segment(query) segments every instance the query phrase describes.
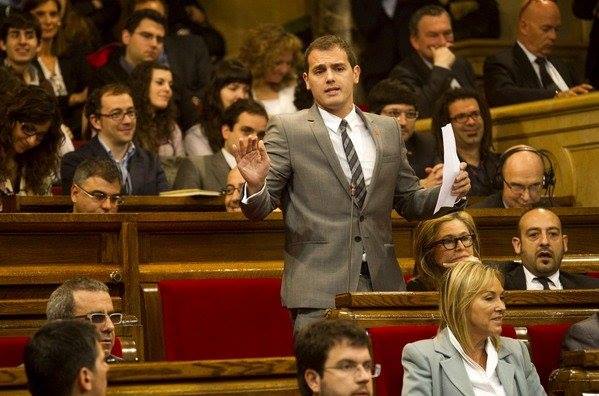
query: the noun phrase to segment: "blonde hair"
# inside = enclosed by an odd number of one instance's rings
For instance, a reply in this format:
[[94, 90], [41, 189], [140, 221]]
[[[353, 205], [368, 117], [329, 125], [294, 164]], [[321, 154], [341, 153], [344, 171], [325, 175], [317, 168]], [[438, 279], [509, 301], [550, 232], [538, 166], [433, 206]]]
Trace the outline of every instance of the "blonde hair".
[[[479, 261], [460, 261], [444, 275], [440, 291], [440, 303], [439, 307], [441, 320], [439, 330], [448, 327], [466, 352], [474, 350], [469, 324], [469, 312], [475, 298], [485, 291], [491, 282], [497, 278], [503, 286], [503, 276], [497, 268], [484, 264]], [[499, 336], [492, 336], [491, 340], [496, 349], [499, 347]]]
[[454, 220], [459, 220], [464, 224], [470, 234], [474, 235], [473, 240], [473, 246], [474, 256], [480, 258], [480, 244], [474, 221], [471, 215], [464, 211], [450, 213], [440, 217], [427, 220], [420, 222], [415, 231], [413, 247], [413, 253], [415, 262], [414, 269], [414, 276], [423, 283], [427, 290], [435, 291], [439, 289], [445, 269], [440, 264], [435, 262], [434, 255], [434, 248], [433, 243], [436, 242], [438, 231], [443, 224]]
[[287, 52], [291, 52], [293, 56], [292, 72], [285, 76], [281, 83], [282, 87], [289, 86], [291, 83], [296, 81], [296, 72], [300, 69], [303, 62], [302, 47], [302, 43], [298, 37], [285, 31], [281, 26], [274, 24], [262, 24], [248, 31], [246, 38], [242, 44], [239, 53], [238, 59], [249, 68], [253, 76], [254, 84], [259, 84], [263, 82], [265, 77], [276, 65], [280, 57]]

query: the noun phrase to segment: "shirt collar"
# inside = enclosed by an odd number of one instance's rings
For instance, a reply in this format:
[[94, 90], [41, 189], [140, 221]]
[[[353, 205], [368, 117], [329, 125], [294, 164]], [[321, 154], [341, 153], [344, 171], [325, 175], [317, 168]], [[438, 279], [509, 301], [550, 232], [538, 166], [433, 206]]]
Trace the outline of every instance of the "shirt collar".
[[235, 157], [230, 153], [223, 147], [222, 149], [221, 147], [221, 151], [223, 155], [225, 160], [231, 169], [235, 168], [237, 165]]
[[[327, 128], [337, 134], [341, 123], [342, 118], [332, 114], [318, 106], [317, 107], [319, 112], [322, 118], [324, 123]], [[350, 127], [360, 120], [360, 117], [358, 116], [354, 105], [352, 109], [344, 119], [345, 119]]]
[[517, 41], [517, 43], [523, 51], [529, 60], [529, 62], [533, 63], [533, 65], [535, 61], [538, 57], [528, 50], [521, 42]]
[[[488, 377], [492, 375], [495, 370], [498, 363], [498, 355], [496, 350], [489, 336], [487, 338], [485, 346], [485, 350], [487, 354], [487, 362], [486, 367], [482, 367]], [[449, 328], [447, 328], [450, 342], [456, 349], [464, 360], [465, 360], [471, 365], [475, 367], [480, 367], [480, 365], [473, 360], [467, 355], [459, 342], [452, 332]]]
[[124, 55], [120, 57], [119, 62], [119, 63], [121, 66], [127, 73], [129, 75], [131, 74], [134, 68], [134, 66], [130, 65], [125, 59]]
[[132, 156], [136, 149], [135, 145], [134, 145], [133, 141], [129, 142], [129, 144], [126, 152], [121, 161], [117, 161], [114, 157], [110, 148], [103, 140], [99, 133], [98, 135], [98, 139], [100, 143], [106, 151], [111, 159], [118, 163], [119, 162], [124, 162], [128, 161], [131, 156]]
[[[537, 276], [533, 274], [522, 264], [522, 267], [524, 271], [526, 282], [527, 285], [532, 284], [533, 279], [537, 277]], [[560, 284], [559, 279], [559, 268], [556, 272], [549, 276], [546, 277], [552, 282], [554, 286], [559, 287]]]

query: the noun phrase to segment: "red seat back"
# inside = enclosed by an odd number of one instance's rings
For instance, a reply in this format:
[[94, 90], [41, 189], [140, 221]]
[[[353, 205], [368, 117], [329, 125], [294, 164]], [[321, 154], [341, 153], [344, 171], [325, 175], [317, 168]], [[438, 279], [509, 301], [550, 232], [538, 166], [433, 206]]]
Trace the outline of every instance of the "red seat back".
[[293, 355], [292, 326], [288, 311], [282, 307], [280, 299], [281, 278], [264, 278], [262, 279], [210, 279], [161, 281], [158, 286], [162, 303], [165, 352], [166, 360], [193, 360], [243, 358]]
[[115, 337], [115, 341], [112, 349], [111, 354], [120, 358], [123, 356], [122, 345], [121, 341], [119, 337]]
[[562, 324], [532, 325], [526, 327], [531, 347], [531, 359], [535, 366], [540, 378], [542, 384], [547, 390], [548, 381], [550, 373], [559, 367], [562, 343], [566, 333], [571, 325], [569, 322]]
[[24, 349], [30, 338], [25, 336], [17, 336], [13, 337], [9, 336], [4, 337], [0, 337], [0, 367], [15, 367], [21, 365], [24, 361]]

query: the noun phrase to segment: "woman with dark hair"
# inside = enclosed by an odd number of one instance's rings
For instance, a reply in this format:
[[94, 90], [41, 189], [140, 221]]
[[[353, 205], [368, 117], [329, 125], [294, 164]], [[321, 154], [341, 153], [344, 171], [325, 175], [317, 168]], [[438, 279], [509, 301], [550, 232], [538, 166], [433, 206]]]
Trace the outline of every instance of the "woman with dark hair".
[[41, 45], [35, 65], [50, 84], [58, 101], [61, 114], [64, 122], [75, 136], [80, 136], [81, 124], [81, 117], [83, 106], [87, 98], [87, 88], [90, 77], [90, 70], [85, 60], [83, 52], [67, 44], [64, 36], [61, 18], [62, 6], [60, 0], [24, 0], [23, 5], [23, 11], [32, 15], [39, 21], [42, 30]]
[[252, 81], [252, 74], [243, 64], [236, 60], [226, 60], [219, 63], [214, 70], [200, 103], [200, 117], [199, 122], [190, 128], [186, 133], [184, 144], [185, 150], [189, 156], [196, 156], [209, 155], [217, 152], [223, 147], [224, 141], [221, 131], [221, 120], [224, 110], [238, 100], [249, 98]]
[[64, 138], [60, 128], [60, 117], [57, 105], [54, 97], [44, 89], [37, 86], [23, 85], [8, 95], [0, 106], [0, 194], [45, 195], [49, 193], [55, 171], [59, 163], [59, 148]]
[[173, 79], [172, 73], [168, 67], [152, 61], [143, 62], [136, 66], [131, 75], [130, 82], [135, 108], [137, 112], [136, 135], [136, 141], [145, 149], [162, 157], [180, 157], [185, 156], [182, 141], [182, 133], [176, 122], [176, 112], [172, 99], [173, 93], [172, 89]]

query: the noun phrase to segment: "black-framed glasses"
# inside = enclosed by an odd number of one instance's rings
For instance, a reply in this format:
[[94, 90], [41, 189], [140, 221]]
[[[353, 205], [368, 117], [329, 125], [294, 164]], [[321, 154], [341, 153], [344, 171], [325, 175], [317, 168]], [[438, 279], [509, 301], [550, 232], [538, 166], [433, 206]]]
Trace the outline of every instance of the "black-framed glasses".
[[21, 126], [21, 130], [25, 135], [30, 136], [35, 136], [37, 135], [39, 139], [43, 138], [43, 134], [40, 134], [40, 132], [36, 126], [32, 123], [19, 121], [19, 122]]
[[347, 362], [342, 362], [335, 366], [329, 367], [324, 367], [325, 370], [335, 370], [340, 372], [347, 376], [357, 376], [359, 373], [361, 368], [369, 374], [371, 378], [376, 378], [380, 375], [381, 371], [381, 364], [374, 364], [371, 362], [360, 364], [356, 362], [346, 361]]
[[482, 115], [480, 111], [476, 110], [469, 113], [461, 113], [453, 117], [450, 117], [450, 120], [462, 124], [466, 123], [471, 117], [474, 121], [481, 119]]
[[239, 187], [235, 187], [234, 185], [229, 184], [221, 190], [221, 194], [224, 195], [231, 195], [236, 191], [238, 191], [240, 193], [241, 193], [243, 186]]
[[94, 191], [90, 192], [86, 190], [77, 184], [74, 185], [83, 192], [89, 197], [100, 203], [104, 202], [108, 199], [111, 205], [120, 206], [123, 202], [123, 197], [119, 194], [108, 194], [101, 191]]
[[415, 110], [404, 111], [396, 110], [393, 110], [386, 112], [383, 114], [391, 117], [398, 118], [403, 114], [408, 119], [413, 120], [418, 118], [419, 114], [419, 112]]
[[447, 250], [452, 250], [456, 248], [458, 241], [461, 242], [464, 247], [469, 247], [473, 245], [475, 235], [471, 234], [466, 234], [466, 235], [455, 237], [450, 237], [444, 238], [431, 244], [432, 247], [439, 245], [441, 245]]
[[73, 318], [81, 319], [85, 319], [89, 320], [93, 324], [97, 325], [106, 323], [106, 319], [110, 319], [112, 323], [116, 325], [122, 323], [124, 314], [115, 312], [109, 314], [98, 312], [97, 313], [93, 313], [82, 315], [76, 316]]
[[122, 122], [125, 116], [127, 116], [132, 119], [135, 119], [137, 116], [137, 111], [134, 109], [130, 109], [126, 111], [120, 110], [116, 110], [107, 114], [99, 113], [97, 114], [100, 116], [106, 117], [116, 122]]
[[529, 193], [534, 195], [539, 194], [544, 184], [541, 182], [534, 183], [529, 185], [525, 185], [517, 183], [510, 183], [504, 180], [505, 185], [513, 192], [516, 194], [523, 194], [528, 189]]

